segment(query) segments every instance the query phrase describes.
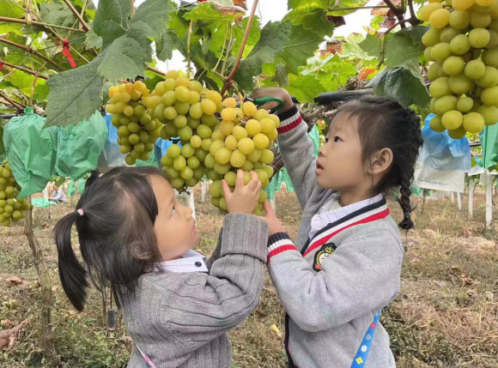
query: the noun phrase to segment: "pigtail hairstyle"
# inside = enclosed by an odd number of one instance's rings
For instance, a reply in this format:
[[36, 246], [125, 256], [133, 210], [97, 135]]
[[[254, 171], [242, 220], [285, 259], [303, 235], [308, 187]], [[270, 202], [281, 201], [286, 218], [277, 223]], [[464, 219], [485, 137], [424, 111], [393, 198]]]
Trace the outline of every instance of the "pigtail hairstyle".
[[393, 161], [389, 169], [379, 183], [372, 188], [372, 194], [387, 193], [395, 189], [400, 188], [400, 196], [399, 203], [403, 212], [403, 219], [399, 225], [402, 229], [409, 230], [414, 226], [411, 216], [412, 209], [410, 201], [411, 192], [410, 185], [414, 175], [415, 165], [423, 140], [420, 127], [420, 119], [413, 110], [403, 107], [397, 102], [389, 98], [367, 95], [357, 100], [346, 103], [338, 109], [335, 115], [345, 113], [357, 119], [359, 136], [362, 147], [363, 162], [369, 163], [372, 155], [383, 148], [389, 148], [393, 153]]
[[[86, 290], [89, 286], [88, 277], [97, 289], [102, 293], [109, 282], [115, 296], [126, 291], [134, 292], [139, 276], [150, 271], [154, 264], [161, 261], [154, 230], [154, 225], [158, 212], [157, 201], [150, 182], [150, 175], [161, 175], [160, 171], [151, 167], [119, 167], [111, 170], [101, 177], [97, 171], [92, 174], [74, 212], [67, 215], [58, 222], [54, 229], [54, 235], [59, 257], [59, 274], [64, 289], [69, 299], [78, 311], [82, 311], [86, 300]], [[71, 228], [75, 223], [84, 265], [80, 264], [71, 246]]]
[[54, 229], [55, 241], [57, 247], [58, 257], [59, 274], [63, 288], [70, 301], [78, 311], [82, 311], [86, 300], [86, 290], [89, 285], [86, 278], [86, 270], [77, 259], [72, 247], [71, 240], [71, 230], [73, 225], [81, 215], [75, 211], [64, 216], [56, 225]]

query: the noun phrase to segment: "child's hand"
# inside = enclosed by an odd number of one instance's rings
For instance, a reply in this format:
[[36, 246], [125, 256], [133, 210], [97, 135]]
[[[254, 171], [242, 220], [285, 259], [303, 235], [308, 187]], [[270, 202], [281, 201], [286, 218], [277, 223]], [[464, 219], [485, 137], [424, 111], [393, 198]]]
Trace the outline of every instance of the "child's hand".
[[242, 170], [238, 170], [235, 188], [234, 192], [232, 194], [229, 187], [225, 180], [222, 180], [222, 186], [228, 211], [231, 214], [235, 213], [252, 214], [257, 206], [261, 188], [262, 187], [261, 183], [258, 179], [258, 174], [251, 170], [251, 179], [247, 185], [244, 185], [244, 174]]
[[[294, 104], [290, 95], [285, 89], [281, 88], [256, 88], [250, 96], [251, 98], [274, 97], [278, 98], [284, 101], [284, 105], [281, 109], [277, 111], [279, 114], [287, 111], [292, 108]], [[258, 107], [260, 109], [270, 110], [278, 106], [278, 102], [269, 102], [265, 104]]]
[[277, 233], [286, 232], [285, 228], [281, 222], [276, 216], [269, 202], [265, 201], [264, 203], [264, 207], [266, 212], [266, 216], [264, 217], [257, 217], [264, 221], [268, 223], [269, 227], [269, 236], [273, 235]]

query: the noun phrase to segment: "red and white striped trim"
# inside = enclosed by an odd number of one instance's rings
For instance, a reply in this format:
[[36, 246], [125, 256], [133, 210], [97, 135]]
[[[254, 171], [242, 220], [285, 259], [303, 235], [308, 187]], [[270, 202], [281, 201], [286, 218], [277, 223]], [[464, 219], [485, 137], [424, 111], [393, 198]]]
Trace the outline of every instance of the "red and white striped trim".
[[[273, 242], [269, 244], [268, 249], [268, 261], [274, 256], [281, 253], [289, 250], [293, 250], [297, 251], [297, 250], [294, 245], [290, 238], [283, 238], [281, 237], [280, 239]], [[270, 240], [271, 242], [271, 237]]]
[[325, 232], [320, 234], [314, 239], [313, 239], [311, 244], [305, 252], [303, 257], [305, 257], [311, 252], [317, 248], [328, 242], [332, 237], [345, 230], [353, 226], [364, 224], [378, 220], [383, 218], [388, 217], [390, 212], [386, 204], [371, 211], [365, 212], [365, 213], [355, 217], [350, 220], [331, 228]]
[[296, 108], [297, 112], [295, 114], [290, 117], [286, 119], [281, 121], [278, 129], [277, 130], [279, 134], [281, 134], [289, 131], [295, 128], [296, 127], [303, 121], [301, 116], [298, 110]]

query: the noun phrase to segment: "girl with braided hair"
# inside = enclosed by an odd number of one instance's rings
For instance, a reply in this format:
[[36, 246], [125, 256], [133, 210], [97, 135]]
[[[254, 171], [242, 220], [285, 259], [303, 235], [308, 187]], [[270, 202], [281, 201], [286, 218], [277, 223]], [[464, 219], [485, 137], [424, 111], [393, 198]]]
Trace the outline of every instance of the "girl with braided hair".
[[[278, 141], [281, 153], [303, 211], [301, 227], [294, 245], [269, 205], [265, 204], [270, 231], [267, 266], [273, 282], [286, 312], [286, 333], [285, 344], [290, 367], [311, 368], [348, 368], [352, 367], [385, 368], [395, 367], [388, 334], [379, 322], [380, 311], [392, 302], [399, 292], [403, 249], [399, 229], [389, 214], [385, 197], [391, 192], [400, 189], [400, 204], [405, 215], [399, 227], [407, 230], [413, 227], [411, 217], [410, 186], [418, 153], [423, 142], [420, 130], [420, 120], [412, 110], [403, 108], [398, 102], [382, 97], [368, 96], [346, 103], [337, 110], [330, 124], [325, 144], [320, 148], [318, 159], [314, 155], [313, 145], [307, 134], [307, 128], [287, 91], [280, 89], [257, 89], [251, 97], [278, 97], [286, 103], [278, 113], [280, 121]], [[260, 107], [267, 109], [275, 107], [272, 101]]]

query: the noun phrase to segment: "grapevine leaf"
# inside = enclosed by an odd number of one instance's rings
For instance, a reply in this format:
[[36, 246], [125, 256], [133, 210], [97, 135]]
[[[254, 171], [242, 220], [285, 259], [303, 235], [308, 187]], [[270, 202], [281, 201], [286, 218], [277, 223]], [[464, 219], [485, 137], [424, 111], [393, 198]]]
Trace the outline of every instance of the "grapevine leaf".
[[248, 56], [248, 57], [241, 61], [235, 80], [239, 86], [245, 90], [251, 90], [253, 86], [252, 78], [262, 73], [262, 65], [266, 63], [272, 63], [274, 59], [283, 49], [284, 44], [290, 33], [291, 25], [287, 23], [275, 22], [268, 22], [261, 31], [261, 36], [259, 41]]
[[285, 65], [281, 64], [277, 64], [274, 78], [272, 80], [278, 83], [279, 86], [287, 86], [289, 83], [289, 76]]
[[[35, 77], [29, 74], [23, 72], [17, 69], [9, 78], [10, 82], [16, 89], [20, 91], [27, 96], [30, 96], [31, 94], [32, 87]], [[38, 78], [35, 85], [34, 96], [33, 96], [35, 100], [45, 100], [48, 94], [48, 87], [45, 86], [45, 79]]]
[[101, 48], [102, 46], [103, 41], [102, 37], [97, 35], [92, 28], [91, 30], [86, 33], [87, 37], [85, 41], [86, 47], [90, 49], [95, 48]]
[[263, 64], [262, 69], [262, 73], [267, 77], [271, 77], [275, 76], [276, 72], [276, 64], [270, 63], [272, 64], [268, 63], [267, 64]]
[[[40, 12], [43, 19], [46, 23], [51, 24], [67, 27], [71, 27], [75, 22], [76, 19], [71, 11], [65, 4], [57, 3], [52, 4], [44, 3], [40, 3]], [[62, 29], [58, 32], [65, 36], [69, 31]]]
[[[261, 36], [261, 27], [259, 18], [255, 16], [253, 19], [253, 23], [248, 36], [243, 55], [243, 58], [246, 58], [251, 52], [254, 47], [258, 42]], [[242, 45], [242, 42], [249, 18], [247, 17], [240, 22], [235, 23], [233, 26], [233, 36], [235, 40], [235, 44], [232, 50], [232, 55], [237, 56], [239, 52]]]
[[288, 74], [289, 82], [288, 86], [284, 87], [290, 94], [296, 97], [299, 102], [313, 102], [315, 97], [317, 97], [321, 93], [325, 92], [326, 88], [322, 84], [317, 81], [315, 77], [311, 75], [305, 76], [300, 75]]
[[102, 102], [102, 88], [105, 80], [97, 71], [102, 58], [99, 57], [87, 65], [72, 69], [59, 74], [55, 74], [51, 76], [47, 83], [50, 88], [47, 109], [47, 117], [45, 127], [54, 126], [66, 126], [70, 124], [76, 124], [84, 119], [88, 119], [94, 114], [95, 110], [100, 109]]
[[193, 8], [190, 12], [185, 13], [184, 18], [190, 20], [197, 22], [208, 23], [220, 21], [232, 23], [243, 16], [243, 12], [238, 13], [229, 15], [225, 15], [221, 12], [215, 9], [215, 8], [211, 2], [202, 2], [204, 3], [199, 3], [197, 7]]
[[426, 33], [429, 28], [428, 26], [417, 26], [413, 27], [402, 29], [396, 33], [396, 35], [401, 36], [408, 37], [412, 39], [414, 45], [419, 46], [417, 45], [422, 45], [422, 36]]
[[8, 22], [0, 22], [0, 34], [5, 35], [3, 34], [14, 33], [19, 35], [23, 35], [22, 28], [23, 28], [23, 24], [12, 23]]
[[332, 6], [328, 9], [331, 11], [333, 16], [342, 16], [356, 12], [359, 9], [364, 6], [368, 1], [369, 0], [340, 0], [339, 2], [339, 6], [336, 8], [358, 8], [358, 9], [346, 10], [334, 10], [335, 6]]
[[5, 17], [18, 19], [24, 17], [25, 14], [23, 10], [16, 6], [14, 1], [4, 0], [0, 0], [0, 14]]
[[292, 10], [285, 18], [295, 25], [303, 25], [305, 29], [311, 30], [320, 35], [326, 35], [331, 36], [333, 32], [335, 25], [327, 19], [327, 15], [329, 2], [330, 1], [326, 0], [295, 1], [292, 0], [288, 2], [290, 7], [292, 3]]
[[148, 37], [155, 37], [159, 36], [166, 26], [166, 24], [170, 18], [169, 13], [175, 9], [169, 0], [147, 0], [139, 6], [134, 17], [130, 23], [130, 27], [139, 24], [145, 29]]
[[99, 0], [98, 9], [93, 24], [95, 33], [103, 38], [103, 48], [107, 47], [116, 39], [122, 36], [126, 33], [128, 22], [128, 18], [131, 12], [130, 0]]
[[156, 75], [152, 78], [149, 78], [143, 81], [144, 83], [150, 91], [152, 91], [154, 90], [157, 83], [164, 81], [164, 78], [160, 77]]
[[370, 34], [368, 34], [366, 38], [361, 42], [358, 45], [361, 49], [369, 55], [378, 59], [380, 58], [381, 46], [381, 42], [382, 42], [380, 38], [374, 35]]
[[323, 78], [323, 75], [330, 76], [334, 79], [337, 79], [341, 85], [346, 85], [350, 78], [356, 75], [357, 71], [355, 67], [347, 60], [341, 57], [337, 54], [335, 54], [321, 66], [319, 74], [318, 79], [331, 79], [329, 78]]
[[128, 29], [127, 33], [116, 40], [109, 47], [98, 69], [99, 73], [106, 78], [112, 81], [116, 81], [120, 79], [131, 79], [144, 74], [146, 63], [152, 61], [152, 49], [146, 33], [149, 30], [140, 23], [132, 26]]
[[299, 74], [299, 67], [306, 64], [307, 59], [312, 56], [318, 47], [319, 44], [323, 41], [323, 37], [315, 33], [305, 29], [302, 25], [294, 25], [291, 29], [291, 33], [288, 37], [282, 52], [278, 56], [286, 66], [289, 72], [295, 74]]
[[172, 57], [172, 53], [175, 48], [185, 55], [187, 50], [187, 43], [185, 39], [183, 39], [177, 34], [175, 29], [167, 29], [161, 36], [161, 37], [156, 43], [156, 55], [159, 60], [170, 60]]
[[346, 55], [360, 58], [364, 60], [371, 60], [375, 58], [370, 55], [361, 48], [359, 44], [366, 39], [362, 34], [352, 34], [347, 37], [346, 42], [342, 43], [343, 55]]
[[[418, 64], [414, 65], [411, 65], [409, 69], [403, 67], [393, 68], [395, 69], [386, 68], [371, 80], [370, 84], [376, 94], [390, 97], [395, 99], [405, 107], [407, 107], [413, 104], [422, 107], [426, 107], [430, 101], [430, 97], [426, 87], [420, 77], [420, 73], [418, 70]], [[418, 72], [418, 76], [414, 74]]]

